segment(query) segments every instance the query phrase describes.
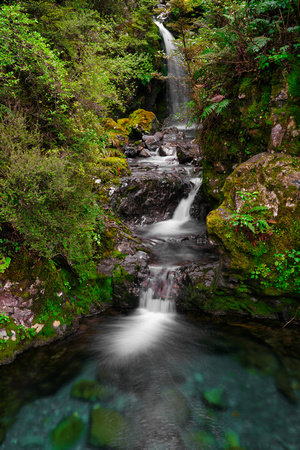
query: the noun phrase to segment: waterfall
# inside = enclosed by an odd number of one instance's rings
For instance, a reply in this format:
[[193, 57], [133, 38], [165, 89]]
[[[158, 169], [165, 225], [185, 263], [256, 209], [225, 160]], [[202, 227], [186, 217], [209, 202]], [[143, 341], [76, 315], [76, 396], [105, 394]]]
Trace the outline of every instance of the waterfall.
[[178, 206], [177, 207], [174, 213], [173, 218], [174, 221], [185, 222], [190, 219], [190, 209], [198, 191], [201, 185], [202, 181], [200, 178], [193, 178], [195, 179], [191, 179], [191, 181], [194, 186], [189, 195], [186, 199], [182, 199]]
[[174, 271], [158, 266], [154, 267], [150, 267], [152, 275], [150, 282], [150, 286], [146, 290], [141, 292], [140, 298], [140, 302], [139, 307], [154, 312], [171, 313], [175, 313], [175, 304], [171, 296], [171, 291], [173, 286], [174, 280]]
[[155, 223], [145, 228], [142, 232], [143, 237], [166, 237], [188, 235], [195, 234], [198, 230], [199, 225], [197, 221], [191, 219], [190, 214], [190, 209], [202, 182], [201, 178], [195, 178], [191, 180], [191, 181], [194, 186], [189, 194], [187, 198], [182, 199], [178, 205], [173, 215], [172, 219]]
[[[187, 110], [186, 105], [190, 100], [189, 92], [185, 82], [186, 78], [186, 73], [184, 68], [182, 59], [175, 44], [172, 34], [166, 29], [162, 23], [158, 21], [154, 21], [158, 28], [163, 41], [167, 58], [167, 70], [168, 74], [167, 87], [167, 98], [168, 112], [169, 116], [167, 120], [167, 126], [175, 126], [182, 129], [186, 127], [186, 116]], [[183, 120], [177, 119], [177, 113], [179, 117], [183, 116]]]
[[[130, 359], [149, 352], [152, 348], [156, 348], [165, 338], [176, 329], [177, 323], [175, 305], [175, 299], [178, 288], [175, 277], [178, 266], [176, 262], [177, 255], [180, 254], [181, 236], [198, 235], [200, 223], [190, 217], [190, 208], [201, 185], [201, 178], [195, 178], [191, 180], [193, 187], [187, 198], [180, 200], [172, 219], [156, 223], [146, 227], [140, 232], [145, 238], [154, 237], [154, 241], [158, 241], [168, 247], [165, 251], [168, 257], [166, 264], [162, 264], [163, 249], [159, 249], [160, 257], [160, 264], [151, 266], [149, 278], [143, 282], [138, 309], [133, 314], [118, 320], [114, 325], [110, 325], [110, 331], [109, 336], [101, 341], [104, 352], [111, 364], [126, 363]], [[189, 248], [183, 247], [182, 251], [189, 260]], [[171, 251], [175, 241], [176, 246], [175, 253]]]

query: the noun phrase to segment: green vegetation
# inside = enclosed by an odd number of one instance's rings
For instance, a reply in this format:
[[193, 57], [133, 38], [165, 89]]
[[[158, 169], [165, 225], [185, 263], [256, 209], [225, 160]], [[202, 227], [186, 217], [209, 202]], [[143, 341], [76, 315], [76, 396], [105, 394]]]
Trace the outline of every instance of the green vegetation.
[[[263, 241], [269, 238], [273, 233], [271, 224], [274, 220], [266, 218], [266, 215], [269, 210], [266, 205], [255, 205], [258, 193], [257, 191], [251, 193], [249, 192], [238, 191], [242, 204], [238, 211], [235, 212], [229, 217], [231, 226], [234, 227], [237, 232], [244, 232], [252, 244], [256, 245], [258, 241]], [[263, 217], [257, 217], [258, 214]]]
[[[35, 323], [44, 325], [38, 333], [33, 329], [16, 325], [12, 318], [5, 322], [6, 316], [0, 316], [10, 339], [3, 340], [3, 358], [9, 358], [20, 348], [26, 347], [33, 339], [41, 342], [57, 338], [62, 331], [71, 331], [74, 318], [104, 308], [103, 304], [112, 302], [112, 276], [99, 274], [96, 267], [104, 258], [125, 256], [115, 249], [115, 240], [122, 225], [107, 207], [109, 187], [119, 183], [119, 178], [129, 174], [127, 160], [120, 148], [125, 145], [132, 128], [139, 126], [137, 117], [134, 123], [129, 120], [137, 104], [143, 106], [143, 99], [151, 87], [152, 76], [160, 63], [155, 54], [160, 47], [158, 31], [152, 20], [153, 0], [128, 1], [112, 0], [97, 1], [91, 0], [32, 0], [5, 0], [0, 5], [0, 36], [2, 45], [0, 51], [0, 286], [9, 281], [12, 295], [29, 302]], [[139, 115], [144, 122], [138, 132], [142, 133], [144, 125], [150, 127], [154, 118], [139, 108]], [[115, 278], [121, 282], [128, 274], [118, 273]], [[126, 121], [128, 128], [117, 125], [117, 121]], [[57, 330], [53, 325], [54, 319], [61, 324]]]
[[300, 103], [299, 84], [300, 62], [299, 58], [300, 38], [300, 17], [298, 0], [285, 1], [279, 0], [270, 1], [252, 0], [246, 2], [209, 0], [171, 0], [172, 15], [170, 24], [177, 37], [177, 42], [185, 57], [185, 63], [192, 91], [191, 120], [201, 124], [200, 137], [206, 163], [221, 161], [229, 175], [234, 164], [243, 162], [250, 157], [267, 149], [270, 144], [272, 126], [279, 124], [287, 131], [277, 146], [294, 155], [300, 155], [300, 140], [296, 128], [300, 126]]
[[255, 268], [251, 273], [251, 278], [261, 280], [262, 285], [266, 287], [274, 287], [283, 290], [291, 289], [293, 286], [296, 293], [300, 293], [300, 251], [294, 250], [286, 250], [285, 253], [276, 253], [274, 262], [270, 268], [265, 264], [261, 264], [255, 267]]

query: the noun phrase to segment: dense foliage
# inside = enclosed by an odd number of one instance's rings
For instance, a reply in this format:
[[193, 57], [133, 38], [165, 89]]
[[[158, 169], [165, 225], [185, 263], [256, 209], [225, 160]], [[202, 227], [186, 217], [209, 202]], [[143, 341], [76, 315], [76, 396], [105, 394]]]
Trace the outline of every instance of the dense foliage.
[[[9, 234], [40, 255], [50, 258], [60, 254], [79, 270], [83, 263], [91, 258], [94, 244], [94, 229], [103, 217], [103, 211], [95, 192], [93, 180], [101, 170], [104, 158], [109, 155], [108, 140], [102, 121], [110, 114], [119, 115], [131, 108], [134, 103], [136, 91], [148, 85], [153, 69], [155, 47], [158, 38], [156, 29], [151, 19], [151, 0], [131, 1], [87, 1], [21, 0], [17, 1], [6, 1], [0, 10], [0, 229], [2, 224], [2, 235], [11, 225], [16, 232]], [[8, 258], [3, 249], [1, 258]]]
[[[280, 120], [285, 123], [291, 115], [300, 127], [300, 91], [299, 87], [300, 75], [300, 6], [298, 0], [272, 0], [268, 1], [254, 0], [243, 1], [195, 0], [171, 0], [172, 20], [170, 24], [178, 38], [178, 42], [184, 54], [192, 91], [191, 107], [193, 112], [192, 120], [201, 123], [201, 136], [205, 144], [204, 149], [208, 160], [241, 161], [267, 147], [272, 124], [270, 107], [276, 108], [275, 96], [275, 86], [280, 80], [288, 84], [288, 98], [285, 112], [286, 118]], [[299, 138], [290, 150], [294, 154], [300, 154]], [[287, 127], [287, 123], [282, 124]]]

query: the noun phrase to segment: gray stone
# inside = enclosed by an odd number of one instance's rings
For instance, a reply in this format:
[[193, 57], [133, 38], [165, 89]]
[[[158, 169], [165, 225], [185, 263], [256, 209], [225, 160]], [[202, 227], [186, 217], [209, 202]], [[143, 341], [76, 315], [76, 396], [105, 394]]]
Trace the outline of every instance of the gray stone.
[[278, 124], [274, 126], [271, 131], [271, 145], [272, 147], [276, 147], [280, 146], [285, 133], [285, 129], [283, 128], [281, 124]]

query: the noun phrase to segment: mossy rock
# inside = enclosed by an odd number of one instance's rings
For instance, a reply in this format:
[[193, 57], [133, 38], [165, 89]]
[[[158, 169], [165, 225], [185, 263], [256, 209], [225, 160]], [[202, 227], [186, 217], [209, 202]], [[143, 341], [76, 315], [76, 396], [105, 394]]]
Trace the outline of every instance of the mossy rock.
[[227, 431], [225, 434], [225, 447], [223, 447], [227, 450], [246, 450], [242, 448], [239, 443], [239, 438], [237, 434], [231, 430], [227, 430]]
[[112, 390], [100, 385], [94, 380], [81, 380], [73, 385], [71, 392], [72, 397], [90, 401], [101, 400], [107, 399], [113, 395], [113, 391]]
[[58, 425], [51, 433], [51, 439], [53, 443], [55, 450], [68, 450], [72, 448], [77, 442], [83, 434], [85, 427], [83, 421], [79, 418], [74, 415], [64, 418]]
[[132, 433], [131, 423], [123, 416], [117, 412], [109, 409], [105, 409], [99, 406], [97, 406], [92, 410], [90, 418], [90, 426], [89, 443], [97, 447], [109, 447], [121, 449], [130, 448], [130, 437]]
[[128, 137], [129, 131], [119, 123], [115, 122], [112, 118], [107, 118], [103, 120], [103, 124], [104, 129], [108, 136], [109, 137], [111, 146], [115, 148], [123, 147], [127, 142], [128, 144]]
[[124, 126], [129, 133], [130, 138], [138, 139], [141, 138], [143, 134], [147, 133], [151, 134], [156, 132], [158, 128], [159, 123], [154, 113], [152, 112], [141, 109], [138, 109], [131, 114], [128, 119], [128, 122], [124, 123]]
[[223, 394], [224, 392], [223, 388], [222, 388], [216, 387], [218, 388], [213, 388], [208, 390], [204, 392], [203, 396], [205, 400], [209, 405], [209, 406], [214, 407], [220, 409], [224, 408], [224, 403]]
[[[285, 254], [286, 250], [300, 250], [299, 224], [300, 218], [300, 159], [281, 153], [274, 154], [262, 153], [255, 156], [237, 167], [233, 173], [227, 178], [223, 188], [224, 200], [221, 206], [209, 214], [207, 218], [207, 226], [210, 237], [220, 248], [221, 258], [220, 275], [216, 285], [227, 291], [233, 283], [235, 292], [245, 299], [260, 296], [276, 297], [287, 295], [299, 298], [299, 290], [292, 280], [286, 287], [277, 285], [278, 272], [274, 263], [277, 253]], [[273, 228], [271, 235], [265, 236], [265, 240], [255, 240], [255, 234], [251, 241], [246, 233], [231, 226], [231, 218], [241, 207], [240, 191], [247, 193], [257, 192], [255, 203], [251, 207], [265, 207], [265, 216], [260, 212], [257, 217], [271, 221]], [[270, 270], [268, 277], [269, 285], [262, 283], [260, 278], [256, 282], [251, 275], [257, 267], [263, 264]], [[243, 287], [243, 291], [237, 290]], [[246, 301], [250, 306], [251, 302]]]

